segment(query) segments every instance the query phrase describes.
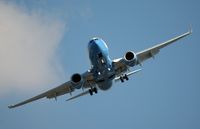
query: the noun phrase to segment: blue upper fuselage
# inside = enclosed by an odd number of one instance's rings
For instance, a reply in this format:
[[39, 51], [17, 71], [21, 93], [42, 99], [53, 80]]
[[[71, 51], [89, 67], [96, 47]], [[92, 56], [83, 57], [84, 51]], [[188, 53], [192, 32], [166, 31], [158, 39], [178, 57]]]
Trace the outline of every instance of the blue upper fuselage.
[[104, 60], [107, 65], [111, 65], [112, 62], [109, 56], [108, 49], [107, 45], [106, 44], [102, 39], [98, 38], [94, 38], [91, 40], [90, 41], [88, 45], [89, 56], [91, 63], [93, 67], [98, 67], [99, 63], [99, 59], [104, 59]]
[[94, 38], [89, 42], [88, 47], [89, 57], [91, 62], [92, 68], [93, 69], [91, 69], [94, 74], [95, 78], [97, 79], [97, 83], [100, 89], [105, 90], [110, 88], [112, 84], [112, 80], [114, 77], [114, 72], [112, 66], [112, 61], [109, 56], [108, 49], [107, 45], [106, 44], [102, 39], [98, 38]]

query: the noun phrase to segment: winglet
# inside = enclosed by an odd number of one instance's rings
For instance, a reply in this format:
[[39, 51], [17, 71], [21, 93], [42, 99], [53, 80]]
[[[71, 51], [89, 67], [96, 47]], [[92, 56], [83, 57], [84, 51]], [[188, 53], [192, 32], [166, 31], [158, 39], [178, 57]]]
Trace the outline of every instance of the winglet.
[[14, 108], [14, 107], [15, 106], [12, 105], [8, 106], [9, 109]]
[[191, 35], [192, 31], [192, 25], [190, 24], [189, 32]]

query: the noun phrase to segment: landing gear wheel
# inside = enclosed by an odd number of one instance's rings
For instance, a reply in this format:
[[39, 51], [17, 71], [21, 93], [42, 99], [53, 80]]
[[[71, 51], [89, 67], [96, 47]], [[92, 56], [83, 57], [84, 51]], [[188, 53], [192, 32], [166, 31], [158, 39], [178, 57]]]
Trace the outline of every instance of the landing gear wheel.
[[120, 79], [122, 83], [124, 82], [124, 78], [121, 76], [120, 75]]
[[96, 87], [93, 87], [92, 89], [92, 86], [90, 90], [89, 88], [89, 92], [92, 97], [94, 91], [95, 95], [96, 93], [97, 95], [98, 91]]
[[128, 81], [129, 79], [127, 75], [125, 73], [124, 78], [125, 79]]
[[98, 92], [97, 88], [95, 87], [94, 86], [93, 90], [96, 95]]
[[92, 97], [93, 93], [92, 89], [89, 89], [89, 92]]

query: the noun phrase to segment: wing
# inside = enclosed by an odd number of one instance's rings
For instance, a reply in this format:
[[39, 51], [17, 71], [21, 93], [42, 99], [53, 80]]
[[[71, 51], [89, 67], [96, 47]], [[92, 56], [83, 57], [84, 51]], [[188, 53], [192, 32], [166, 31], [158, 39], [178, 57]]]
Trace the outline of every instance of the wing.
[[140, 63], [152, 57], [154, 57], [154, 55], [156, 55], [160, 50], [161, 49], [177, 41], [178, 40], [183, 38], [191, 34], [192, 32], [192, 30], [189, 31], [181, 35], [171, 39], [167, 41], [154, 46], [150, 48], [144, 50], [137, 53], [136, 52], [138, 63], [136, 64], [142, 64]]
[[[152, 57], [157, 54], [160, 50], [162, 48], [166, 47], [166, 46], [171, 44], [178, 40], [179, 40], [191, 34], [192, 32], [191, 30], [181, 35], [171, 39], [167, 41], [154, 46], [150, 48], [144, 50], [137, 53], [136, 54], [137, 59], [135, 64], [134, 63], [132, 64], [137, 65], [139, 64], [140, 66], [142, 62]], [[128, 67], [133, 67], [126, 64], [127, 61], [123, 58], [120, 58], [118, 59], [113, 60], [113, 65], [115, 69], [115, 71], [117, 78], [118, 78], [130, 68]], [[134, 61], [135, 63], [135, 60]]]
[[48, 91], [36, 96], [24, 101], [17, 104], [8, 106], [8, 108], [13, 108], [26, 104], [31, 102], [45, 97], [50, 99], [52, 98], [56, 98], [56, 97], [64, 94], [73, 92], [75, 90], [73, 82], [72, 84], [71, 81], [69, 81], [59, 86]]

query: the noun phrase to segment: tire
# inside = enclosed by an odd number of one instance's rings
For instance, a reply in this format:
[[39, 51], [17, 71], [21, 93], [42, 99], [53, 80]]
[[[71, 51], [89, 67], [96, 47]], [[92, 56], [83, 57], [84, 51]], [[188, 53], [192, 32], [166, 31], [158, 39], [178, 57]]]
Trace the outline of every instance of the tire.
[[123, 83], [124, 81], [123, 77], [120, 77], [121, 82]]
[[95, 87], [94, 86], [93, 90], [96, 95], [98, 92], [97, 88]]
[[93, 93], [93, 92], [90, 88], [89, 92], [92, 97]]
[[129, 79], [127, 75], [125, 73], [124, 80], [125, 78], [128, 82]]

